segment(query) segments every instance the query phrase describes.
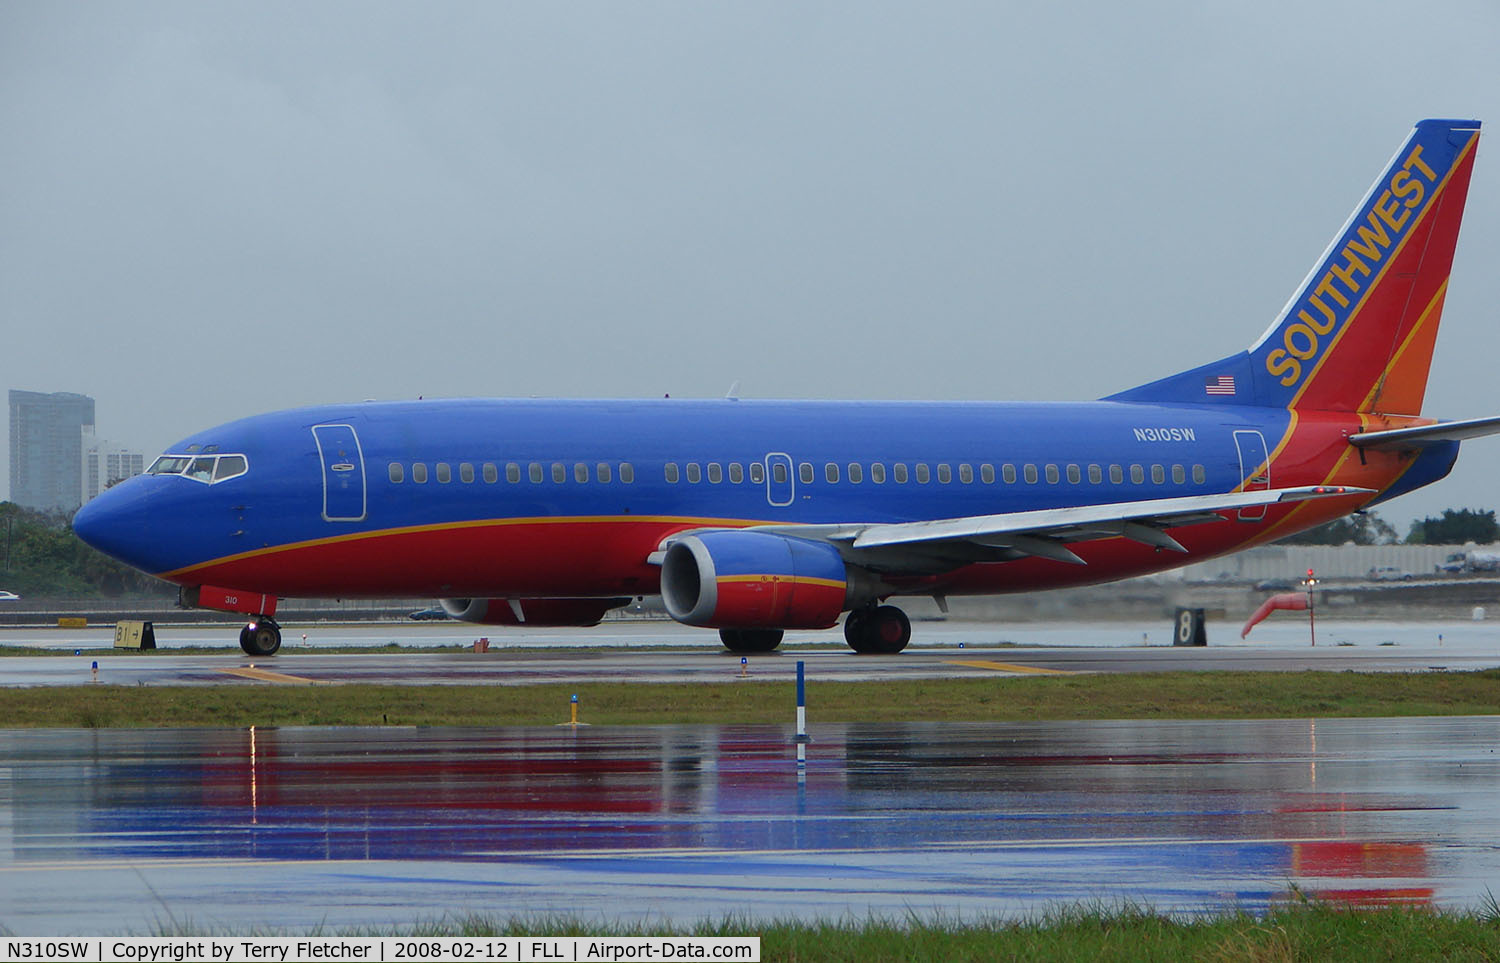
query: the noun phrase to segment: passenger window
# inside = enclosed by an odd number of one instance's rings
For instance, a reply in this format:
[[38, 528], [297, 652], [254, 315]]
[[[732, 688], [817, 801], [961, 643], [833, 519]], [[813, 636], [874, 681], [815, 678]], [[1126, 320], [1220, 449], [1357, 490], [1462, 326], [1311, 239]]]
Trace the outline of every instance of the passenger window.
[[667, 463], [665, 467], [665, 478], [668, 483], [676, 484], [679, 480], [679, 466], [675, 463]]
[[1070, 484], [1080, 484], [1082, 479], [1081, 471], [1078, 465], [1074, 464], [1070, 464], [1066, 466], [1066, 475]]
[[577, 483], [584, 484], [589, 481], [589, 469], [587, 465], [583, 463], [575, 463], [574, 470], [574, 478]]
[[996, 477], [994, 466], [990, 464], [983, 464], [981, 467], [981, 479], [984, 484], [991, 485], [995, 483]]
[[520, 466], [516, 463], [507, 463], [506, 468], [506, 478], [507, 482], [512, 484], [519, 483], [521, 478]]
[[974, 478], [974, 474], [972, 466], [968, 464], [961, 464], [959, 467], [959, 477], [962, 484], [972, 484]]
[[558, 462], [551, 465], [551, 473], [552, 481], [557, 484], [562, 484], [566, 482], [567, 476], [567, 471], [566, 466], [562, 463]]
[[425, 484], [428, 479], [427, 466], [423, 463], [415, 463], [412, 467], [412, 479], [414, 483], [421, 484]]
[[1130, 466], [1130, 474], [1131, 482], [1136, 485], [1143, 484], [1145, 480], [1145, 472], [1143, 467], [1137, 463]]
[[1109, 465], [1109, 478], [1111, 483], [1115, 485], [1119, 485], [1123, 484], [1124, 478], [1124, 474], [1122, 466], [1115, 464]]
[[764, 470], [764, 464], [757, 462], [749, 464], [749, 478], [752, 483], [758, 485], [763, 483], [765, 479]]
[[473, 465], [469, 463], [461, 463], [459, 467], [459, 474], [461, 482], [468, 484], [474, 483], [475, 478], [475, 473]]
[[937, 465], [937, 473], [938, 481], [943, 484], [949, 484], [952, 480], [952, 471], [950, 466], [945, 463]]
[[1002, 479], [1005, 484], [1015, 484], [1017, 480], [1017, 474], [1015, 466], [1011, 464], [1004, 464], [1002, 468]]
[[788, 483], [788, 466], [780, 462], [778, 462], [772, 465], [772, 474], [775, 484], [782, 485]]
[[884, 484], [886, 480], [886, 470], [883, 463], [873, 463], [870, 467], [870, 475], [872, 483], [877, 484]]
[[612, 471], [611, 466], [607, 463], [597, 463], [596, 468], [597, 479], [600, 483], [607, 484], [612, 481]]
[[1060, 475], [1058, 467], [1052, 464], [1045, 465], [1045, 475], [1046, 479], [1049, 484], [1057, 484], [1060, 480]]
[[498, 470], [496, 465], [492, 463], [484, 463], [482, 467], [482, 475], [483, 479], [486, 484], [495, 484], [498, 480]]
[[451, 468], [447, 463], [438, 463], [436, 466], [436, 480], [441, 484], [445, 484], [450, 483], [452, 479]]
[[799, 476], [802, 483], [809, 484], [813, 482], [815, 474], [813, 466], [809, 463], [801, 463], [799, 466]]
[[904, 463], [898, 463], [893, 466], [893, 473], [894, 481], [899, 484], [906, 484], [909, 478], [907, 465]]
[[531, 482], [535, 484], [543, 483], [544, 473], [541, 463], [529, 463], [528, 470], [528, 477]]
[[1195, 464], [1192, 468], [1192, 476], [1194, 484], [1203, 485], [1206, 481], [1206, 471], [1204, 466], [1200, 464]]
[[860, 484], [863, 479], [863, 471], [861, 466], [857, 463], [850, 463], [847, 467], [847, 473], [848, 481], [852, 484]]
[[707, 467], [707, 473], [708, 481], [712, 484], [719, 484], [723, 481], [722, 466], [718, 463], [710, 463]]
[[1173, 465], [1171, 469], [1173, 483], [1180, 485], [1185, 484], [1186, 480], [1186, 471], [1183, 465]]
[[916, 479], [919, 484], [926, 484], [930, 483], [931, 477], [930, 467], [925, 463], [917, 463], [915, 473]]
[[1166, 476], [1164, 467], [1160, 464], [1151, 466], [1151, 474], [1153, 483], [1157, 485], [1161, 485], [1165, 483]]
[[1102, 466], [1095, 464], [1088, 465], [1088, 472], [1089, 482], [1094, 485], [1102, 484], [1103, 478]]
[[390, 482], [394, 484], [401, 484], [404, 480], [404, 473], [403, 466], [399, 463], [389, 463], [388, 472]]
[[836, 484], [839, 480], [840, 475], [838, 466], [831, 462], [825, 464], [825, 479], [830, 484]]
[[688, 483], [696, 484], [701, 482], [702, 478], [702, 473], [701, 466], [697, 463], [690, 463], [686, 465], [686, 475]]
[[1024, 479], [1027, 484], [1036, 484], [1038, 480], [1038, 471], [1035, 465], [1027, 463], [1024, 467], [1023, 475]]
[[[247, 472], [247, 462], [244, 456], [238, 455], [226, 455], [220, 457], [215, 469], [214, 478], [215, 483], [243, 475]], [[395, 467], [400, 468], [399, 464]]]
[[621, 463], [619, 471], [619, 476], [622, 483], [628, 484], [632, 484], [634, 479], [634, 472], [632, 463]]
[[728, 465], [728, 474], [730, 482], [734, 484], [741, 484], [744, 480], [744, 474], [743, 467], [740, 463], [736, 462]]

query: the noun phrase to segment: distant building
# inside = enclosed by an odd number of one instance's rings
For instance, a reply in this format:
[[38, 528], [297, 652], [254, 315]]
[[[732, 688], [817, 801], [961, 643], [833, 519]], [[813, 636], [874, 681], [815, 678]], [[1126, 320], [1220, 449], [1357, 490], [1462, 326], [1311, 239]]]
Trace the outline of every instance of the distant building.
[[86, 428], [91, 434], [95, 419], [95, 401], [86, 395], [63, 392], [50, 393], [10, 390], [10, 498], [18, 505], [40, 511], [71, 512], [81, 506], [84, 487], [83, 437]]
[[113, 484], [144, 473], [144, 453], [129, 450], [95, 438], [93, 426], [85, 426], [82, 437], [83, 471], [82, 503], [87, 503]]

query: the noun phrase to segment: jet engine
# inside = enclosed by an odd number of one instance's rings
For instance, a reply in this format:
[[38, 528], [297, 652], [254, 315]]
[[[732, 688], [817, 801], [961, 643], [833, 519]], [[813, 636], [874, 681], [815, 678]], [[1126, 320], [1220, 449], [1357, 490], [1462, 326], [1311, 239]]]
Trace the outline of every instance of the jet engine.
[[606, 598], [549, 598], [545, 599], [463, 598], [441, 599], [440, 604], [450, 617], [467, 622], [486, 625], [535, 626], [592, 626], [598, 624], [608, 610], [626, 605], [632, 600], [627, 597]]
[[744, 629], [770, 628], [817, 629], [834, 626], [843, 610], [874, 597], [876, 580], [863, 570], [847, 567], [836, 548], [826, 543], [762, 532], [730, 530], [698, 533], [674, 540], [665, 552], [660, 589], [667, 611], [677, 621], [700, 627]]

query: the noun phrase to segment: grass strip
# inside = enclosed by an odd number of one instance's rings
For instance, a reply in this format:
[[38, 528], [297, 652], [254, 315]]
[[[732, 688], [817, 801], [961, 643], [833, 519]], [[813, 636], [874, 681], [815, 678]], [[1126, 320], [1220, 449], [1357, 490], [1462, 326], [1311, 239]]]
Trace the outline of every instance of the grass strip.
[[[763, 922], [732, 917], [685, 927], [663, 922], [601, 924], [573, 918], [458, 916], [395, 930], [395, 935], [417, 937], [761, 936], [763, 961], [1068, 961], [1316, 961], [1322, 963], [1429, 960], [1500, 961], [1500, 922], [1492, 899], [1479, 911], [1446, 911], [1411, 905], [1362, 908], [1308, 898], [1296, 891], [1264, 915], [1234, 912], [1196, 916], [1163, 914], [1140, 906], [1052, 908], [1020, 920], [989, 918], [965, 922], [926, 918]], [[391, 936], [392, 928], [321, 931], [312, 935]], [[156, 935], [203, 935], [191, 923]]]
[[[300, 686], [248, 681], [206, 686], [130, 686], [96, 685], [0, 689], [0, 717], [5, 727], [130, 728], [216, 726], [457, 726], [550, 725], [568, 721], [570, 695], [580, 695], [580, 720], [595, 725], [791, 722], [794, 712], [794, 682], [749, 681], [671, 684], [584, 682], [574, 684], [413, 686], [365, 684]], [[1484, 715], [1500, 713], [1500, 670], [1449, 673], [1263, 672], [1152, 673], [808, 683], [809, 722], [998, 721], [1301, 718]]]

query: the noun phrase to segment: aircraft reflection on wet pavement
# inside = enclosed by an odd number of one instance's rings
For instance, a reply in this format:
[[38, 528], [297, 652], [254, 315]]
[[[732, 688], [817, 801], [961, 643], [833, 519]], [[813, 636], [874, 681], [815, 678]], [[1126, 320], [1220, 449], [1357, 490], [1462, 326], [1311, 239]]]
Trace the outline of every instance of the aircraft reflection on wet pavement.
[[1500, 718], [1375, 720], [815, 726], [806, 777], [799, 780], [787, 729], [772, 726], [604, 728], [0, 731], [0, 878], [10, 894], [0, 924], [14, 932], [119, 932], [182, 917], [225, 929], [403, 924], [450, 914], [574, 913], [590, 919], [865, 916], [1023, 914], [1063, 902], [1129, 900], [1180, 911], [1265, 907], [1291, 886], [1341, 899], [1477, 906], [1500, 864], [1492, 845]]

